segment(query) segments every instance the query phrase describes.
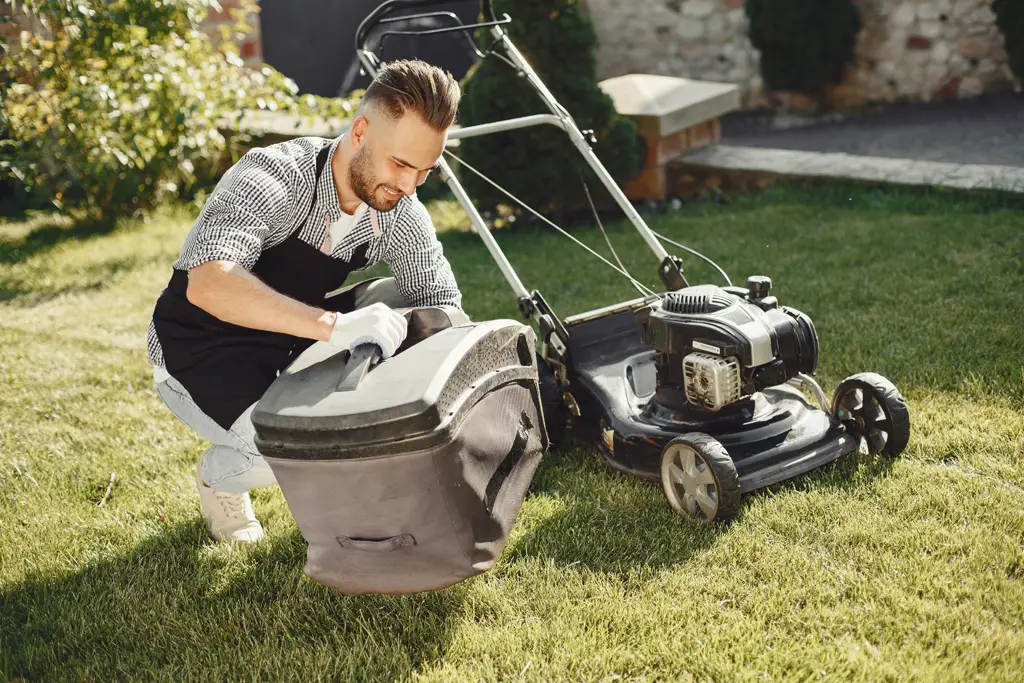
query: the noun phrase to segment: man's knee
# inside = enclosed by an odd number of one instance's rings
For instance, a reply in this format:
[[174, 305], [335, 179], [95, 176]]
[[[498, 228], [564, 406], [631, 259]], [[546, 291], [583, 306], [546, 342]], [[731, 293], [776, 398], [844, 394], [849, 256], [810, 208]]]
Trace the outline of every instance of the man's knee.
[[225, 446], [215, 445], [206, 451], [203, 459], [201, 476], [205, 483], [218, 491], [229, 493], [243, 493], [255, 488], [277, 484], [275, 475], [266, 460], [261, 456]]
[[401, 293], [394, 278], [381, 278], [358, 285], [355, 290], [354, 308], [358, 309], [366, 307], [376, 303], [382, 303], [391, 308], [407, 308], [411, 305]]
[[227, 438], [209, 449], [204, 459], [202, 477], [207, 484], [220, 491], [232, 493], [242, 493], [254, 488], [276, 484], [276, 478], [270, 466], [259, 453], [254, 443], [255, 429], [250, 416], [258, 403], [254, 403], [239, 417], [226, 433]]

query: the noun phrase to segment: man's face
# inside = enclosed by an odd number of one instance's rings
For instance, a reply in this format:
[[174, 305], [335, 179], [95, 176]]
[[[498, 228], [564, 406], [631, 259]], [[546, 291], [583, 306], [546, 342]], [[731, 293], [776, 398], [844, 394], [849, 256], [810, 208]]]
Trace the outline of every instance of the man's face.
[[426, 179], [441, 157], [447, 138], [447, 132], [439, 133], [428, 126], [418, 114], [409, 112], [396, 122], [371, 112], [365, 117], [360, 117], [354, 122], [352, 131], [357, 149], [349, 168], [349, 184], [360, 200], [376, 210], [384, 212], [392, 210], [404, 195], [411, 195]]

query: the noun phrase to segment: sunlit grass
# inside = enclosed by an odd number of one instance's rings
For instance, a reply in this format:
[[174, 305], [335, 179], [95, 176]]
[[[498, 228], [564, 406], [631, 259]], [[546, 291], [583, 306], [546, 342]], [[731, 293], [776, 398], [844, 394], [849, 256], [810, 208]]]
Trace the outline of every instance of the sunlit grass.
[[[191, 472], [204, 443], [171, 416], [153, 391], [143, 345], [151, 309], [192, 219], [180, 209], [104, 232], [45, 219], [0, 226], [0, 679], [57, 680], [572, 680], [1019, 680], [1024, 660], [1024, 208], [1010, 200], [834, 187], [815, 190], [779, 190], [721, 205], [702, 203], [651, 220], [652, 227], [715, 258], [738, 282], [753, 273], [771, 275], [779, 301], [810, 314], [821, 338], [820, 380], [827, 391], [849, 373], [874, 369], [901, 387], [912, 413], [912, 438], [903, 459], [848, 458], [792, 483], [745, 498], [742, 516], [730, 526], [704, 526], [672, 514], [658, 487], [608, 472], [587, 445], [548, 456], [500, 563], [492, 572], [438, 593], [407, 597], [343, 597], [302, 578], [305, 547], [278, 489], [259, 489], [252, 496], [269, 538], [254, 548], [224, 548], [206, 539]], [[497, 235], [527, 286], [541, 289], [559, 313], [565, 316], [634, 296], [628, 283], [557, 235], [533, 228]], [[441, 236], [474, 318], [515, 317], [515, 300], [475, 234], [453, 230]], [[656, 261], [625, 223], [608, 226], [613, 243], [634, 275], [654, 287]], [[711, 268], [686, 258], [691, 282], [717, 281]], [[576, 234], [596, 248], [604, 248], [599, 231], [577, 227]], [[451, 204], [433, 207], [457, 226], [457, 210]]]

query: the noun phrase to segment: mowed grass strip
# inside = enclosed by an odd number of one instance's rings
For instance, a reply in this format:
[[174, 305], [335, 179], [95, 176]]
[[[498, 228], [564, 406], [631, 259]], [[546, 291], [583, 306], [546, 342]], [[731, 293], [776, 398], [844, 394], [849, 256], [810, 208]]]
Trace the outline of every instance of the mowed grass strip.
[[[167, 411], [153, 390], [143, 346], [149, 315], [192, 219], [184, 209], [167, 209], [148, 223], [127, 221], [106, 232], [45, 217], [0, 226], [0, 680], [254, 680], [824, 680], [1019, 680], [1024, 658], [1024, 209], [1015, 199], [828, 186], [780, 190], [649, 218], [653, 228], [716, 259], [739, 284], [751, 273], [770, 275], [779, 300], [812, 316], [821, 340], [820, 380], [828, 392], [846, 375], [870, 369], [890, 377], [906, 395], [912, 414], [912, 437], [904, 458], [852, 457], [745, 500], [741, 518], [727, 526], [706, 526], [672, 514], [658, 487], [609, 472], [585, 443], [546, 458], [498, 568], [443, 592], [413, 596], [342, 597], [302, 577], [305, 547], [278, 489], [259, 489], [252, 498], [269, 537], [256, 547], [228, 549], [207, 540], [193, 485], [194, 462], [205, 445]], [[562, 316], [635, 296], [624, 279], [557, 235], [530, 227], [497, 236], [527, 286], [541, 289]], [[473, 318], [515, 317], [515, 300], [475, 234], [453, 231], [441, 235]], [[656, 261], [626, 223], [608, 225], [611, 240], [632, 274], [654, 287]], [[719, 282], [712, 268], [686, 256], [690, 282]], [[579, 226], [574, 234], [606, 254], [599, 231]], [[447, 204], [435, 215], [458, 216]]]

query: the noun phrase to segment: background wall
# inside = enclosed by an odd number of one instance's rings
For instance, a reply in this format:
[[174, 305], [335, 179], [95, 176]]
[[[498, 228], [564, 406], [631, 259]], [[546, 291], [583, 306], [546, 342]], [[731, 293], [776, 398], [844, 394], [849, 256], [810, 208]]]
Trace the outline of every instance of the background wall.
[[33, 16], [26, 14], [23, 7], [19, 2], [17, 11], [10, 4], [0, 3], [0, 35], [12, 46], [19, 45], [20, 35], [22, 30], [38, 33], [43, 30], [42, 24]]
[[[1015, 85], [990, 0], [856, 0], [863, 23], [855, 63], [829, 94], [832, 105], [846, 107], [870, 102], [923, 101], [961, 98], [1011, 90]], [[741, 84], [744, 106], [810, 106], [800, 95], [766, 93], [759, 73], [758, 54], [749, 41], [742, 0], [583, 0], [599, 34], [598, 75], [602, 79], [627, 73], [650, 73]], [[295, 80], [303, 91], [336, 96], [354, 58], [350, 39], [359, 20], [376, 4], [376, 0], [357, 0], [337, 18], [328, 11], [334, 3], [322, 2], [321, 12], [303, 12], [307, 24], [287, 18], [297, 15], [286, 0], [261, 0], [262, 18], [254, 22], [258, 31], [240, 43], [241, 56], [254, 67], [266, 60]], [[10, 5], [0, 4], [0, 33], [16, 43], [19, 31], [31, 29], [31, 18], [10, 16]], [[437, 46], [426, 44], [420, 56], [437, 61], [455, 60], [447, 67], [464, 74], [463, 56], [450, 57]], [[215, 36], [238, 0], [220, 0], [226, 14], [210, 16], [204, 30]], [[309, 22], [321, 27], [311, 40]]]
[[[857, 0], [863, 26], [858, 43], [856, 60], [841, 83], [831, 89], [830, 100], [834, 106], [854, 106], [865, 103], [904, 100], [928, 101], [976, 96], [980, 94], [1012, 90], [1014, 83], [990, 0]], [[598, 70], [601, 79], [632, 72], [649, 73], [742, 84], [744, 106], [801, 105], [800, 96], [766, 94], [759, 72], [759, 56], [747, 37], [747, 21], [741, 0], [584, 0], [599, 37]]]

